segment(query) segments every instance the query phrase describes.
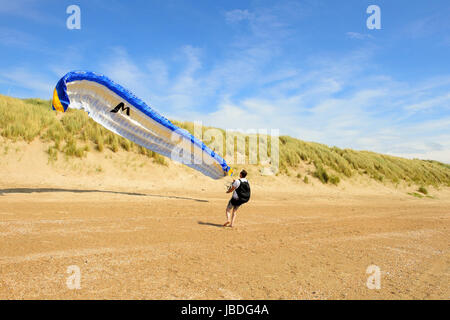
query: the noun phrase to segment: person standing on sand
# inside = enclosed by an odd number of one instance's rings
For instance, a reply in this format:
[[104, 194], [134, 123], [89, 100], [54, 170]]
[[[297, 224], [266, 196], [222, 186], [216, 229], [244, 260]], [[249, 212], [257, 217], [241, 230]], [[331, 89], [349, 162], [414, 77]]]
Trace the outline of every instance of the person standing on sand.
[[251, 193], [249, 183], [247, 179], [246, 180], [247, 173], [244, 169], [240, 173], [240, 179], [234, 180], [232, 184], [228, 189], [226, 193], [233, 193], [232, 197], [228, 203], [226, 210], [227, 222], [223, 225], [224, 227], [228, 226], [233, 227], [237, 213], [238, 208], [243, 204], [249, 201]]

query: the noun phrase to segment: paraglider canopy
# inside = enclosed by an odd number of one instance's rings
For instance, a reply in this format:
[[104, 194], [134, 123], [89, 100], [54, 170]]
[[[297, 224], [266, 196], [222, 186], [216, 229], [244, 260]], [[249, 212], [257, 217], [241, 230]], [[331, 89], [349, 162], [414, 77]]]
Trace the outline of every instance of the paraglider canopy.
[[53, 93], [52, 108], [63, 113], [69, 108], [85, 110], [92, 119], [109, 130], [146, 148], [184, 164], [214, 179], [218, 179], [228, 175], [232, 175], [232, 171], [223, 158], [210, 149], [201, 141], [186, 131], [176, 126], [126, 89], [105, 76], [93, 72], [81, 71], [77, 71], [68, 73], [58, 81]]

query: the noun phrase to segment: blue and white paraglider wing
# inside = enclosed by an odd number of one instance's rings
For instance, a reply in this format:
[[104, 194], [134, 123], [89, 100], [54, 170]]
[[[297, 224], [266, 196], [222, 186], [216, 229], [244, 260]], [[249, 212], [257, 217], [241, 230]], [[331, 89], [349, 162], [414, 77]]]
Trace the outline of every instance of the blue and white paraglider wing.
[[54, 91], [52, 105], [54, 110], [64, 112], [69, 108], [85, 110], [92, 119], [109, 130], [141, 146], [167, 157], [180, 162], [214, 179], [218, 179], [232, 174], [232, 169], [226, 164], [225, 160], [188, 132], [176, 126], [126, 89], [104, 76], [91, 72], [78, 71], [68, 73], [59, 80]]

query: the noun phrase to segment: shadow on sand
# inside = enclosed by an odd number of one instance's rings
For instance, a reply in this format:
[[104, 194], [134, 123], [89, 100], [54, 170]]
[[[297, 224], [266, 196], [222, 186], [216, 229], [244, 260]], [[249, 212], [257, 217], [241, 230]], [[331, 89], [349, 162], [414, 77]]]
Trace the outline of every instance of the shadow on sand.
[[203, 225], [218, 227], [223, 228], [225, 227], [221, 224], [218, 224], [206, 222], [198, 221], [198, 224]]
[[173, 199], [186, 200], [190, 200], [200, 202], [210, 202], [207, 200], [185, 197], [173, 196], [167, 195], [149, 194], [130, 192], [111, 191], [105, 190], [90, 190], [74, 189], [52, 188], [11, 188], [9, 189], [0, 189], [0, 195], [10, 194], [14, 193], [25, 194], [36, 193], [59, 192], [87, 193], [104, 193], [126, 195], [134, 196], [153, 197], [166, 198]]

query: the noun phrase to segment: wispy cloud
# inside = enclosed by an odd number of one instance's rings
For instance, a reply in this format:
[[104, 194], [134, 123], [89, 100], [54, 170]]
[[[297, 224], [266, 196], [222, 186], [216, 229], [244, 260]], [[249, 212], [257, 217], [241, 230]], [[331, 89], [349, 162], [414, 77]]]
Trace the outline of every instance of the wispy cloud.
[[38, 37], [30, 33], [7, 27], [0, 27], [0, 45], [5, 47], [14, 48], [18, 50], [26, 50], [38, 53], [49, 55], [54, 55], [53, 51], [49, 49], [48, 43], [47, 43]]
[[[396, 79], [390, 75], [374, 69], [373, 59], [377, 49], [369, 44], [347, 53], [327, 56], [315, 55], [302, 62], [270, 67], [283, 48], [282, 42], [277, 41], [277, 32], [282, 37], [287, 36], [289, 27], [278, 23], [275, 15], [260, 17], [264, 14], [241, 9], [231, 11], [224, 16], [229, 23], [246, 23], [251, 25], [251, 33], [243, 36], [251, 39], [236, 46], [222, 59], [215, 60], [212, 66], [205, 68], [202, 61], [207, 54], [204, 50], [187, 45], [178, 49], [172, 56], [165, 59], [149, 60], [145, 70], [139, 68], [130, 56], [122, 49], [115, 53], [113, 59], [105, 62], [105, 71], [112, 77], [144, 94], [149, 101], [170, 117], [189, 120], [202, 120], [204, 124], [227, 128], [240, 129], [277, 128], [284, 134], [292, 135], [302, 139], [334, 145], [375, 151], [409, 157], [432, 158], [450, 163], [450, 145], [447, 126], [450, 120], [450, 112], [442, 112], [450, 109], [450, 89], [449, 74], [423, 80], [419, 83]], [[261, 21], [271, 21], [272, 25], [263, 32], [254, 30]], [[182, 66], [176, 73], [169, 71], [174, 62]], [[346, 35], [357, 39], [370, 38], [363, 35], [350, 33]], [[237, 40], [243, 40], [239, 34]], [[154, 84], [147, 87], [142, 84]]]
[[443, 43], [447, 37], [450, 31], [450, 21], [448, 18], [448, 14], [450, 7], [447, 7], [447, 10], [443, 10], [434, 14], [419, 18], [414, 20], [407, 24], [405, 28], [403, 33], [409, 37], [416, 40], [421, 38], [428, 37], [432, 37], [436, 36], [441, 38]]
[[15, 0], [13, 1], [2, 1], [0, 8], [0, 15], [7, 15], [29, 20], [35, 22], [42, 24], [60, 24], [64, 17], [63, 14], [60, 19], [47, 13], [42, 8], [42, 2], [37, 0]]
[[3, 45], [8, 46], [12, 46], [26, 48], [30, 47], [30, 43], [34, 42], [37, 39], [31, 35], [30, 34], [9, 28], [5, 27], [0, 27], [0, 44]]
[[356, 32], [347, 32], [346, 35], [348, 38], [361, 40], [368, 39], [373, 39], [373, 36], [369, 34], [364, 34]]
[[[98, 62], [80, 47], [64, 50], [65, 54], [60, 56], [48, 65], [42, 64], [40, 68], [4, 68], [0, 73], [0, 80], [22, 95], [48, 97], [57, 79], [67, 71], [84, 67], [89, 58], [88, 64], [127, 88], [167, 117], [184, 120], [201, 120], [204, 124], [233, 129], [280, 129], [282, 134], [287, 134], [306, 140], [347, 148], [363, 149], [409, 157], [430, 158], [450, 163], [450, 72], [444, 68], [436, 74], [417, 78], [403, 77], [380, 65], [377, 56], [385, 49], [375, 46], [376, 39], [368, 34], [353, 32], [341, 33], [342, 39], [348, 38], [362, 41], [343, 41], [351, 44], [351, 50], [317, 50], [307, 53], [302, 52], [302, 45], [295, 46], [295, 50], [286, 47], [286, 43], [299, 42], [291, 25], [309, 15], [305, 2], [276, 3], [268, 7], [251, 7], [232, 10], [223, 13], [223, 27], [232, 34], [231, 41], [223, 45], [220, 52], [186, 42], [162, 56], [138, 55], [125, 45], [105, 48]], [[0, 41], [18, 46], [27, 44], [27, 34], [13, 35], [0, 31]], [[421, 23], [417, 22], [413, 34], [434, 34], [434, 24], [427, 20]]]
[[51, 95], [53, 87], [52, 82], [55, 82], [54, 79], [50, 78], [46, 75], [42, 73], [38, 72], [34, 72], [29, 70], [25, 68], [11, 68], [9, 69], [5, 69], [0, 72], [0, 82], [8, 85], [10, 89], [10, 94], [15, 95], [22, 97], [45, 97], [49, 98]]
[[239, 9], [234, 9], [236, 10], [227, 11], [225, 14], [226, 23], [227, 22], [233, 24], [244, 20], [248, 20], [251, 18], [251, 14], [250, 13], [247, 9], [243, 10]]
[[438, 108], [442, 111], [447, 109], [450, 113], [450, 93], [445, 93], [443, 95], [424, 100], [405, 107], [405, 110], [407, 110], [415, 112], [422, 111], [433, 108]]

